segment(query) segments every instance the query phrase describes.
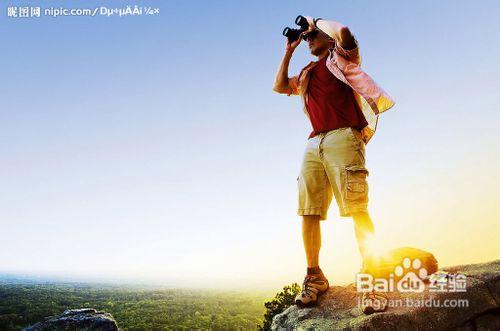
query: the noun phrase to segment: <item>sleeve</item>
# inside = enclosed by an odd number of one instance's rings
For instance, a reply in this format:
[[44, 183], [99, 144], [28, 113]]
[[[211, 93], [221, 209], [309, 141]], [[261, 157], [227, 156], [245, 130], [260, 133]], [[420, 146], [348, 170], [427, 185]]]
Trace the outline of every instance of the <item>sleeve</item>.
[[293, 95], [298, 95], [299, 93], [299, 76], [297, 75], [290, 78], [289, 79], [289, 83], [290, 89], [291, 87], [290, 93], [288, 93], [288, 96]]

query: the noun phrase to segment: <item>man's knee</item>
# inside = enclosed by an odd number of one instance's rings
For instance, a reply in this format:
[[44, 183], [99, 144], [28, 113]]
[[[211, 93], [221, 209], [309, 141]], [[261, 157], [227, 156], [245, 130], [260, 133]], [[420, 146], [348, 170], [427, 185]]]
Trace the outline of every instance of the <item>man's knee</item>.
[[315, 222], [319, 222], [320, 220], [320, 215], [303, 215], [302, 217], [304, 222], [310, 223]]
[[367, 230], [371, 232], [375, 231], [374, 230], [374, 226], [370, 216], [367, 211], [362, 211], [364, 212], [360, 212], [352, 213], [351, 215], [353, 219], [355, 227], [358, 228]]
[[362, 211], [358, 212], [355, 212], [351, 213], [351, 217], [356, 221], [357, 220], [363, 220], [370, 219], [370, 217], [367, 211]]

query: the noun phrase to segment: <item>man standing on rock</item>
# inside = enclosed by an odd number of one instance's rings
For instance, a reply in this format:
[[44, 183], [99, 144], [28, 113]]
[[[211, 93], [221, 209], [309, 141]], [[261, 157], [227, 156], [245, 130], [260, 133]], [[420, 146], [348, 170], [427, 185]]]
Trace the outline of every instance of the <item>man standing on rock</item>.
[[[392, 98], [367, 74], [360, 67], [361, 61], [357, 39], [353, 35], [348, 27], [338, 22], [306, 17], [310, 27], [295, 41], [287, 41], [285, 52], [277, 73], [273, 90], [281, 94], [299, 95], [303, 98], [304, 110], [312, 125], [312, 131], [307, 141], [298, 182], [299, 194], [298, 215], [302, 216], [302, 235], [307, 263], [307, 271], [301, 293], [295, 298], [297, 305], [302, 306], [315, 303], [319, 295], [329, 289], [329, 283], [319, 266], [319, 253], [321, 245], [320, 221], [325, 220], [332, 197], [335, 197], [341, 217], [353, 217], [356, 236], [363, 262], [362, 270], [366, 270], [369, 263], [369, 253], [366, 246], [367, 239], [374, 231], [373, 223], [367, 211], [368, 197], [367, 169], [365, 165], [365, 146], [375, 132], [379, 113], [386, 111], [394, 105]], [[288, 78], [289, 63], [294, 51], [303, 38], [307, 42], [311, 53], [317, 58], [302, 69], [299, 75]], [[376, 294], [370, 293], [363, 296]]]

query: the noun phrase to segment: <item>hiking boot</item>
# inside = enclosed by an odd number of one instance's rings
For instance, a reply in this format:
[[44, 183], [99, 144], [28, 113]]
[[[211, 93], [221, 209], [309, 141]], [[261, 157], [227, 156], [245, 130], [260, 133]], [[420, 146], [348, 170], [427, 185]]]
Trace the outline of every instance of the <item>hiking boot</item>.
[[360, 304], [360, 308], [364, 314], [370, 315], [372, 313], [385, 311], [387, 307], [387, 296], [382, 292], [363, 292]]
[[327, 291], [329, 287], [329, 283], [325, 276], [324, 276], [322, 272], [319, 274], [312, 274], [306, 275], [302, 287], [302, 291], [297, 295], [295, 299], [295, 303], [300, 307], [312, 305], [317, 301], [319, 295]]

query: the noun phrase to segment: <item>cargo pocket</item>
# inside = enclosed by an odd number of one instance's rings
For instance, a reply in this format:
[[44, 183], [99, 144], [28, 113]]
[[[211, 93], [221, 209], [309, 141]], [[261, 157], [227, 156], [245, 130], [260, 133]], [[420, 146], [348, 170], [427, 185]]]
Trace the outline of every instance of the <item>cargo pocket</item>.
[[348, 166], [345, 170], [345, 199], [351, 202], [358, 202], [362, 203], [367, 202], [368, 198], [368, 186], [366, 178], [369, 173], [367, 169], [363, 166]]

